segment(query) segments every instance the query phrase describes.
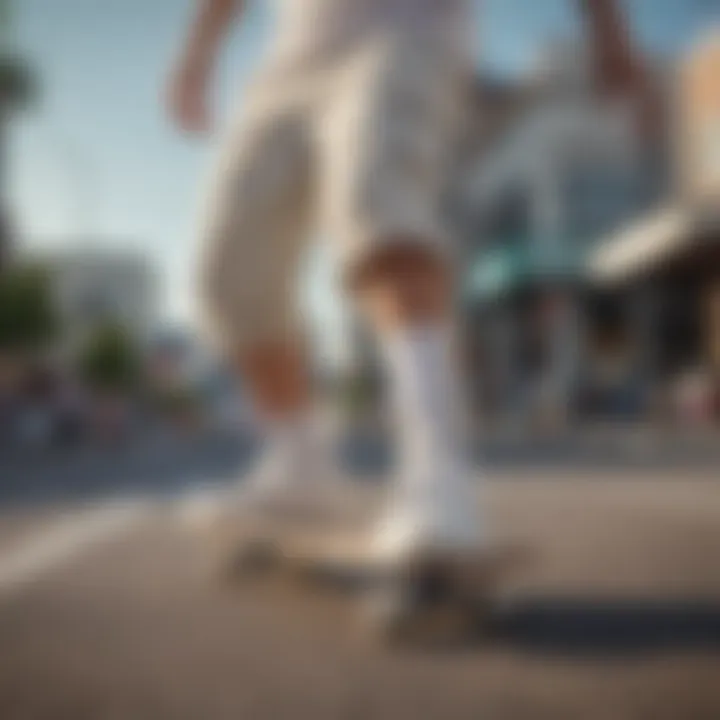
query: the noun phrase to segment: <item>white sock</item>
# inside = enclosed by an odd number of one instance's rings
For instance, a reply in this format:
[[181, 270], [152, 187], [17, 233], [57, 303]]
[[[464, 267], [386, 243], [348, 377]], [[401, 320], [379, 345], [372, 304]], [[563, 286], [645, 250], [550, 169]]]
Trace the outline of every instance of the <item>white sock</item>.
[[452, 493], [454, 483], [467, 473], [466, 450], [466, 436], [467, 418], [463, 408], [458, 365], [455, 359], [451, 327], [444, 325], [410, 327], [384, 340], [384, 346], [391, 384], [391, 393], [398, 433], [400, 466], [406, 482], [425, 485], [424, 489], [431, 492]]
[[452, 332], [446, 325], [409, 328], [386, 339], [384, 345], [390, 380], [399, 445], [399, 481], [394, 489], [399, 492], [390, 507], [390, 513], [381, 522], [376, 539], [378, 552], [393, 558], [423, 544], [474, 547], [485, 538], [485, 528], [478, 513], [477, 498], [466, 455], [467, 421], [461, 391], [459, 368], [454, 352]]

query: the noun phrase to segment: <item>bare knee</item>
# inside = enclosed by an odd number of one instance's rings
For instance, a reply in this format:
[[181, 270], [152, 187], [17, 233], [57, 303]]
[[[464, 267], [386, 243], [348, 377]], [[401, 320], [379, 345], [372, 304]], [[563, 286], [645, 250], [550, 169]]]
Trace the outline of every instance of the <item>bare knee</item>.
[[234, 365], [242, 375], [256, 405], [266, 416], [280, 418], [295, 415], [309, 404], [309, 377], [303, 345], [298, 341], [288, 338], [259, 341], [239, 350]]
[[451, 299], [451, 277], [447, 263], [433, 250], [411, 238], [403, 239], [394, 238], [366, 261], [354, 277], [353, 288], [364, 311], [369, 315], [372, 322], [381, 328], [436, 321], [447, 316], [450, 311]]

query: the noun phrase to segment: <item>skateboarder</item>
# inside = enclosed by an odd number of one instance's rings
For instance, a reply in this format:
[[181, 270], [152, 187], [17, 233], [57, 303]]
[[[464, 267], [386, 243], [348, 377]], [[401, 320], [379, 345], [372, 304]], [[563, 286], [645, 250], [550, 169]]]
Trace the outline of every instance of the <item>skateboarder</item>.
[[[243, 500], [247, 507], [322, 505], [332, 496], [335, 471], [326, 439], [314, 427], [300, 317], [293, 297], [300, 254], [317, 217], [338, 251], [346, 287], [376, 332], [387, 371], [399, 449], [393, 498], [375, 534], [376, 549], [382, 555], [399, 558], [421, 546], [456, 548], [483, 543], [486, 527], [478, 516], [464, 456], [463, 393], [452, 342], [452, 250], [438, 208], [446, 161], [461, 116], [464, 94], [474, 75], [470, 0], [278, 0], [277, 28], [271, 47], [246, 96], [244, 107], [225, 138], [204, 214], [201, 295], [206, 324], [224, 354], [231, 359], [251, 389], [263, 423], [266, 452], [244, 485]], [[233, 19], [245, 9], [243, 0], [199, 0], [197, 14], [170, 84], [169, 106], [177, 125], [189, 132], [208, 132], [211, 124], [207, 95], [220, 44]], [[583, 0], [595, 20], [608, 17], [603, 0]], [[624, 61], [620, 53], [608, 54], [616, 70]]]

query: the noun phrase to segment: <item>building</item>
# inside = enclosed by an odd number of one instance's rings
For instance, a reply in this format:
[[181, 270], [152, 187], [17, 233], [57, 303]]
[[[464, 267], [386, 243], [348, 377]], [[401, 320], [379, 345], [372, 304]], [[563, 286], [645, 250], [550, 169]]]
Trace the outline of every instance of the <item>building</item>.
[[182, 326], [166, 324], [153, 332], [147, 344], [147, 363], [151, 380], [157, 387], [167, 389], [188, 388], [198, 384], [206, 377], [215, 374], [218, 370], [218, 362], [209, 348], [189, 329]]
[[536, 410], [564, 417], [584, 403], [590, 389], [605, 382], [601, 376], [617, 374], [604, 355], [614, 355], [614, 327], [615, 303], [589, 283], [586, 260], [599, 240], [653, 203], [664, 190], [669, 174], [662, 144], [649, 149], [629, 108], [599, 99], [591, 82], [589, 63], [578, 48], [554, 48], [538, 62], [532, 75], [511, 95], [522, 100], [504, 118], [504, 126], [483, 149], [464, 181], [464, 207], [471, 209], [463, 215], [467, 274], [463, 297], [468, 323], [468, 355], [471, 375], [476, 375], [477, 404], [494, 416], [529, 417]]
[[674, 170], [671, 188], [657, 208], [604, 239], [590, 260], [590, 272], [596, 284], [619, 296], [645, 295], [645, 311], [634, 319], [628, 333], [645, 339], [645, 351], [638, 359], [637, 370], [676, 410], [689, 375], [695, 378], [695, 386], [703, 386], [705, 397], [697, 411], [708, 419], [719, 416], [718, 399], [720, 392], [720, 81], [720, 31], [718, 27], [694, 47], [680, 69], [674, 94], [676, 110], [674, 121]]
[[93, 328], [102, 323], [111, 322], [122, 324], [140, 345], [146, 345], [159, 318], [159, 279], [157, 271], [147, 257], [135, 252], [112, 249], [82, 249], [65, 250], [48, 254], [41, 259], [50, 270], [53, 280], [53, 287], [62, 326], [61, 354], [73, 352]]

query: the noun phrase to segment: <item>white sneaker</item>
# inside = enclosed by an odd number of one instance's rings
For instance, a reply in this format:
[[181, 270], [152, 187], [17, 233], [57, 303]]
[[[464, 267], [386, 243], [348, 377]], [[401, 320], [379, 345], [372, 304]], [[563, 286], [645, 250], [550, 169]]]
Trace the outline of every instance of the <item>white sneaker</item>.
[[318, 519], [333, 515], [337, 510], [341, 495], [341, 470], [328, 454], [323, 453], [319, 455], [308, 452], [303, 458], [295, 458], [293, 465], [269, 452], [236, 492], [234, 500], [236, 507], [241, 507], [243, 512], [294, 517], [313, 517]]
[[183, 520], [189, 525], [199, 530], [207, 529], [226, 518], [237, 518], [248, 517], [272, 520], [276, 518], [322, 520], [338, 515], [342, 511], [343, 491], [340, 470], [329, 456], [308, 453], [302, 462], [289, 463], [285, 457], [271, 450], [265, 453], [242, 481], [228, 488], [211, 492], [196, 493], [188, 498], [183, 509]]
[[412, 481], [401, 481], [399, 490], [393, 494], [384, 515], [376, 528], [373, 543], [373, 549], [379, 559], [392, 562], [419, 552], [454, 551], [477, 547], [483, 543], [485, 535], [478, 510], [478, 493], [469, 480], [454, 477], [447, 484], [434, 479], [429, 483], [413, 477]]

